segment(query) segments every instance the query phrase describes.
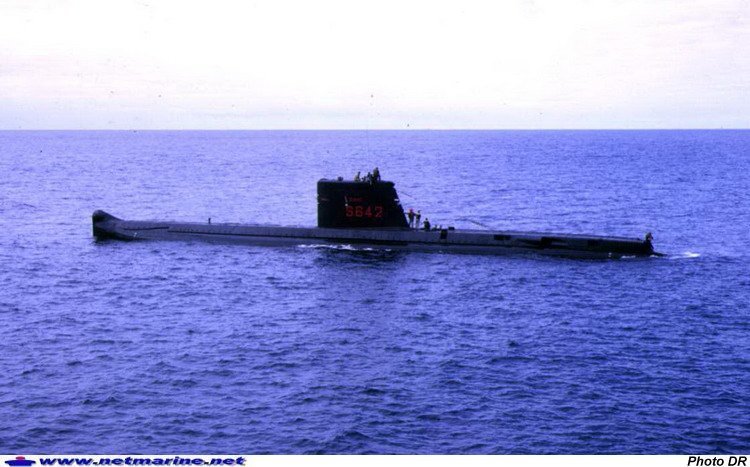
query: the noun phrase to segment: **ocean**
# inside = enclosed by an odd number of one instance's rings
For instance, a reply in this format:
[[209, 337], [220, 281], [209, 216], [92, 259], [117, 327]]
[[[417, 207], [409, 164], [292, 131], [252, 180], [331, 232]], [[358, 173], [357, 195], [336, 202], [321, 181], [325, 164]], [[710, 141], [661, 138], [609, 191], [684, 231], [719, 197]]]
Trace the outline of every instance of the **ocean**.
[[[750, 451], [750, 131], [0, 131], [0, 330], [0, 453], [253, 453], [584, 454], [738, 453]], [[94, 242], [90, 214], [100, 208], [122, 218], [311, 225], [316, 223], [316, 180], [370, 171], [375, 166], [398, 187], [403, 207], [418, 209], [435, 225], [643, 237], [649, 231], [662, 258], [591, 261], [525, 256], [478, 256], [372, 250], [340, 246], [263, 247], [171, 242]]]

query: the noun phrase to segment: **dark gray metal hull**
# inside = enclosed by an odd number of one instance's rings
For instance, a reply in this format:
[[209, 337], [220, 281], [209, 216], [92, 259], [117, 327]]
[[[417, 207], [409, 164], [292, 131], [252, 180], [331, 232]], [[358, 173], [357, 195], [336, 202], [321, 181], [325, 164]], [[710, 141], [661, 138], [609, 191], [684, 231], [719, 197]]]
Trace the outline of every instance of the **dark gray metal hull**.
[[653, 249], [651, 243], [631, 238], [496, 231], [462, 230], [421, 230], [390, 228], [373, 229], [262, 226], [258, 225], [189, 223], [150, 221], [128, 221], [117, 218], [103, 211], [96, 211], [92, 216], [93, 234], [98, 239], [141, 240], [194, 240], [255, 245], [355, 245], [367, 247], [408, 250], [484, 254], [505, 254], [534, 253], [557, 256], [596, 259], [619, 258], [625, 256], [660, 256]]

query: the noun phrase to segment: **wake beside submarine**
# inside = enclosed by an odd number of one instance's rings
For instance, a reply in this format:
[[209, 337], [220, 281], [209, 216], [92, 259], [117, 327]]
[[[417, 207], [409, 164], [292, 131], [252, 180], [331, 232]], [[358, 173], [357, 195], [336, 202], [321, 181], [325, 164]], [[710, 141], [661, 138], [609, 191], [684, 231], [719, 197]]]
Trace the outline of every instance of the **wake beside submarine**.
[[331, 245], [354, 244], [366, 247], [410, 250], [490, 254], [502, 254], [531, 252], [546, 255], [594, 259], [620, 258], [624, 256], [663, 256], [653, 250], [650, 233], [645, 239], [579, 235], [480, 230], [457, 230], [452, 227], [428, 230], [410, 228], [393, 182], [377, 180], [359, 181], [322, 179], [317, 182], [318, 227], [290, 227], [235, 224], [188, 223], [161, 221], [131, 221], [120, 219], [101, 210], [95, 211], [92, 216], [93, 234], [97, 239], [142, 240], [205, 240], [226, 243], [261, 245], [299, 245], [304, 244]]

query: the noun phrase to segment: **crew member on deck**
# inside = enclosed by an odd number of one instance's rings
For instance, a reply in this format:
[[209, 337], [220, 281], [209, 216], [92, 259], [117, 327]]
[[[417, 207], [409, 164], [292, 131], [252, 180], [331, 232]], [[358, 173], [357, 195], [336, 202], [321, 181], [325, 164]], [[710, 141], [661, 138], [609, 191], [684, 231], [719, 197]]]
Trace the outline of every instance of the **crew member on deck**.
[[411, 228], [415, 228], [415, 214], [412, 208], [410, 208], [407, 215], [409, 223], [409, 227]]
[[379, 169], [380, 168], [376, 167], [375, 168], [373, 172], [373, 182], [379, 182], [381, 179]]
[[429, 231], [431, 227], [431, 225], [428, 219], [426, 218], [424, 222], [424, 229], [425, 231]]
[[652, 245], [653, 236], [651, 232], [648, 232], [645, 237], [645, 243], [649, 245]]
[[361, 182], [361, 180], [360, 171], [358, 171], [354, 178], [354, 181], [357, 182]]
[[421, 217], [421, 210], [419, 210], [416, 212], [415, 219], [415, 228], [419, 228]]

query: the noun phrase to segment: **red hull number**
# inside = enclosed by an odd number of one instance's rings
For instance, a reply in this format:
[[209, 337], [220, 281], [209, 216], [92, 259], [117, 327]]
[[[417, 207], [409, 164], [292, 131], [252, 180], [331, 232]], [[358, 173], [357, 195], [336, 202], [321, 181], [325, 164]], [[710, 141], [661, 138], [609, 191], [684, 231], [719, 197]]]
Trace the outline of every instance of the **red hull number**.
[[383, 207], [379, 205], [370, 206], [366, 206], [362, 205], [354, 206], [347, 205], [345, 209], [346, 209], [346, 217], [351, 218], [355, 217], [358, 218], [383, 218]]

